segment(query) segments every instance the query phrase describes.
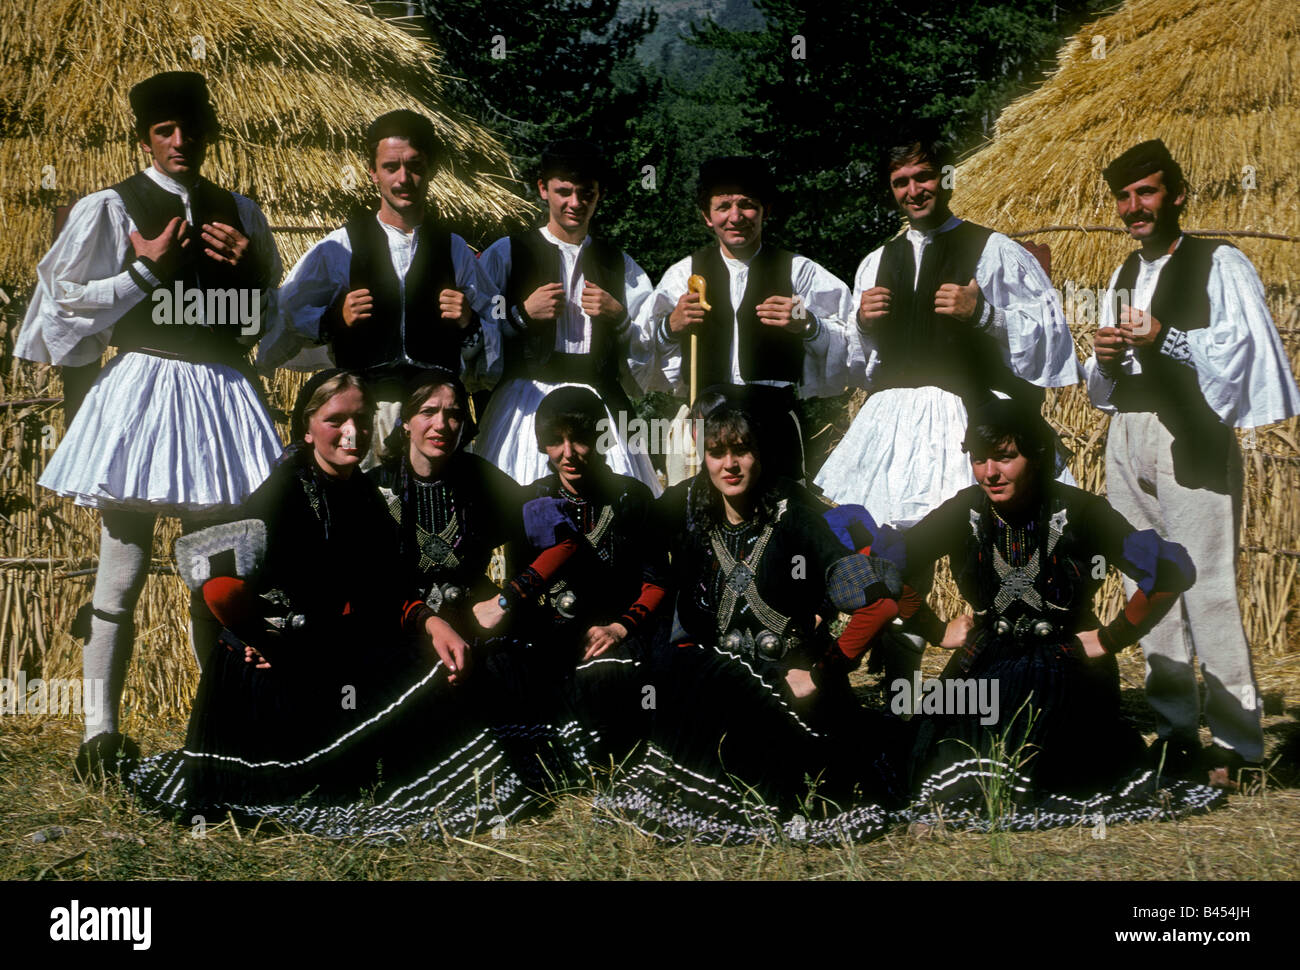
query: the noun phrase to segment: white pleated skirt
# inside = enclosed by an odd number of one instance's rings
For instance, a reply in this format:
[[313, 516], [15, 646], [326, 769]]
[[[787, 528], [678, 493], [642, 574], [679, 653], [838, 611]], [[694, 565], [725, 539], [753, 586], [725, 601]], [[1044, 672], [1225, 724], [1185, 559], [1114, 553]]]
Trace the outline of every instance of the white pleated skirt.
[[[835, 504], [860, 504], [867, 508], [877, 523], [908, 528], [962, 489], [975, 483], [968, 455], [961, 449], [967, 426], [967, 411], [958, 396], [933, 386], [885, 389], [870, 395], [814, 481]], [[1055, 478], [1068, 486], [1077, 484], [1067, 466]]]
[[[468, 450], [492, 463], [523, 485], [527, 485], [551, 473], [546, 455], [538, 449], [535, 431], [535, 414], [543, 398], [555, 389], [566, 386], [585, 387], [600, 395], [596, 389], [586, 384], [548, 383], [516, 378], [502, 382], [495, 390], [480, 421], [478, 434]], [[662, 493], [662, 486], [648, 454], [629, 450], [628, 443], [616, 434], [613, 447], [604, 453], [611, 471], [637, 479], [647, 485], [656, 497]], [[615, 432], [620, 426], [606, 402], [606, 411]]]
[[233, 368], [219, 364], [196, 364], [139, 353], [122, 353], [109, 362], [94, 383], [38, 483], [86, 507], [135, 510], [161, 515], [178, 515], [240, 504], [264, 480], [283, 448], [275, 427], [249, 382]]

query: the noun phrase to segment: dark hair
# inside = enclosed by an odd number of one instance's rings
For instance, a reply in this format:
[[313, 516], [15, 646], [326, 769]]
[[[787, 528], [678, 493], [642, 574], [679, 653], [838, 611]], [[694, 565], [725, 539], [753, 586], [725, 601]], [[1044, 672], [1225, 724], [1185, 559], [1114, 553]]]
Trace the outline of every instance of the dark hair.
[[608, 420], [606, 409], [600, 398], [588, 388], [579, 386], [564, 386], [551, 392], [541, 401], [535, 416], [535, 432], [539, 451], [544, 451], [546, 447], [559, 441], [566, 433], [573, 439], [594, 444], [599, 434], [599, 422]]
[[457, 405], [463, 412], [462, 426], [458, 447], [459, 451], [472, 441], [478, 430], [471, 412], [469, 393], [459, 378], [449, 370], [441, 367], [432, 367], [421, 371], [405, 383], [406, 391], [399, 408], [400, 424], [394, 427], [384, 442], [385, 463], [404, 461], [409, 453], [409, 440], [407, 426], [438, 387], [450, 387], [453, 391]]
[[601, 150], [593, 143], [575, 139], [552, 141], [543, 150], [538, 171], [538, 179], [543, 182], [556, 178], [579, 183], [587, 182], [596, 183], [603, 191], [609, 179], [608, 167]]
[[925, 161], [939, 169], [955, 164], [955, 154], [950, 144], [942, 138], [938, 128], [930, 125], [921, 125], [905, 130], [892, 139], [882, 156], [883, 173], [890, 182], [893, 171], [912, 160]]
[[1063, 456], [1056, 434], [1036, 406], [1007, 399], [996, 399], [976, 408], [971, 414], [962, 447], [971, 457], [990, 456], [1006, 441], [1013, 441], [1019, 453], [1025, 456], [1035, 468], [1039, 486], [1046, 486], [1058, 473], [1058, 462]]
[[369, 167], [374, 169], [377, 158], [377, 149], [380, 142], [389, 137], [395, 137], [407, 140], [411, 146], [422, 153], [432, 163], [439, 151], [439, 140], [432, 122], [426, 117], [414, 111], [403, 109], [382, 114], [369, 125], [365, 134], [365, 142]]
[[710, 159], [701, 164], [698, 176], [695, 199], [698, 210], [708, 213], [710, 200], [721, 187], [736, 187], [740, 192], [757, 200], [765, 206], [771, 206], [776, 200], [776, 188], [769, 166], [759, 158], [750, 156], [729, 156]]
[[[753, 512], [755, 520], [765, 523], [775, 520], [783, 493], [776, 485], [778, 480], [764, 460], [764, 438], [757, 417], [746, 409], [724, 402], [705, 415], [703, 440], [698, 444], [701, 454], [720, 444], [750, 449], [760, 461], [760, 470], [755, 485]], [[722, 497], [714, 485], [707, 469], [703, 468], [689, 486], [687, 509], [687, 528], [702, 535], [725, 521]]]

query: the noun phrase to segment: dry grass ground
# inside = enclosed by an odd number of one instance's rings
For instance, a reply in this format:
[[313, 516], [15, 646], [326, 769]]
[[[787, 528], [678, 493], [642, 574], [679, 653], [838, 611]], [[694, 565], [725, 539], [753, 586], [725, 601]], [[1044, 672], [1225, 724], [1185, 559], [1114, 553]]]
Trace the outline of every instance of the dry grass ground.
[[[1158, 880], [1293, 880], [1300, 871], [1300, 669], [1300, 657], [1265, 659], [1258, 674], [1268, 704], [1269, 774], [1248, 793], [1234, 796], [1225, 809], [1181, 822], [1113, 825], [1101, 833], [1087, 826], [1038, 833], [990, 834], [949, 831], [918, 835], [898, 830], [871, 844], [816, 849], [794, 843], [731, 847], [663, 846], [615, 820], [597, 819], [588, 793], [560, 794], [545, 815], [496, 833], [486, 830], [472, 840], [448, 838], [394, 846], [329, 841], [293, 832], [235, 825], [232, 820], [208, 820], [204, 830], [144, 814], [114, 786], [85, 786], [70, 779], [70, 761], [79, 737], [74, 721], [49, 717], [6, 718], [0, 736], [0, 880], [169, 880], [326, 879], [330, 880], [519, 879], [665, 879]], [[132, 715], [125, 728], [150, 752], [177, 746], [184, 740], [183, 718]], [[1141, 660], [1129, 655], [1122, 664], [1127, 708], [1141, 722], [1147, 716], [1140, 695]], [[883, 704], [885, 685], [860, 674], [863, 698]], [[926, 672], [937, 672], [937, 659], [930, 659]]]

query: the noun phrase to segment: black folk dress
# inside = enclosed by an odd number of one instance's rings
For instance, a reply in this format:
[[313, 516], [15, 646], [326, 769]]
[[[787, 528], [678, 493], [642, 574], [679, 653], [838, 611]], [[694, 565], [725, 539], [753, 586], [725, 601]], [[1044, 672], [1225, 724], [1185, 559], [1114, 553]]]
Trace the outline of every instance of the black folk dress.
[[[974, 611], [975, 627], [965, 646], [955, 651], [940, 681], [923, 687], [915, 752], [912, 807], [901, 815], [907, 820], [1016, 829], [1177, 817], [1221, 802], [1221, 791], [1164, 777], [1144, 767], [1145, 749], [1139, 732], [1121, 715], [1118, 667], [1112, 654], [1088, 659], [1075, 634], [1102, 627], [1092, 607], [1109, 566], [1136, 580], [1143, 596], [1181, 593], [1194, 579], [1194, 569], [1181, 546], [1161, 540], [1153, 531], [1137, 531], [1102, 498], [1053, 481], [1032, 515], [1010, 523], [999, 516], [979, 485], [965, 489], [906, 532], [906, 576], [909, 586], [924, 591], [929, 587], [935, 561], [948, 555], [956, 585]], [[944, 625], [924, 605], [908, 624], [933, 644], [942, 639]]]
[[[664, 610], [659, 607], [667, 584], [667, 546], [654, 529], [652, 493], [641, 481], [603, 469], [594, 470], [581, 496], [565, 489], [554, 473], [528, 485], [523, 517], [525, 538], [511, 564], [511, 596], [516, 599], [503, 645], [491, 661], [502, 682], [513, 680], [520, 716], [547, 727], [559, 756], [553, 766], [565, 774], [564, 784], [590, 782], [592, 768], [611, 769], [623, 763], [648, 734], [654, 703], [647, 664], [665, 635]], [[617, 622], [626, 627], [629, 636], [597, 657], [584, 658], [583, 643], [589, 629]], [[557, 567], [548, 565], [562, 540], [573, 550]]]
[[[320, 473], [309, 450], [300, 450], [280, 464], [244, 507], [244, 518], [262, 518], [267, 528], [266, 560], [250, 585], [257, 609], [225, 632], [201, 678], [184, 749], [149, 758], [128, 780], [138, 797], [189, 822], [197, 815], [215, 822], [230, 813], [244, 819], [268, 819], [326, 837], [364, 836], [388, 840], [476, 832], [516, 818], [533, 803], [532, 795], [480, 714], [471, 685], [450, 685], [445, 668], [422, 635], [424, 611], [401, 555], [394, 520], [376, 486], [359, 474], [342, 481]], [[245, 661], [244, 644], [254, 646], [271, 664], [267, 669]]]
[[[657, 706], [651, 745], [612, 795], [598, 802], [606, 811], [665, 841], [736, 843], [787, 839], [815, 843], [870, 839], [885, 831], [891, 805], [905, 794], [892, 766], [900, 746], [899, 731], [881, 715], [864, 710], [850, 693], [845, 668], [825, 661], [836, 649], [828, 628], [836, 610], [854, 612], [901, 591], [897, 570], [890, 563], [851, 553], [837, 541], [826, 522], [787, 488], [771, 504], [771, 514], [734, 526], [699, 514], [711, 486], [701, 475], [667, 513], [677, 521], [662, 526], [672, 537], [673, 580], [677, 595], [670, 649], [661, 652], [654, 676]], [[811, 698], [796, 699], [785, 678], [794, 667], [812, 671], [818, 688]]]

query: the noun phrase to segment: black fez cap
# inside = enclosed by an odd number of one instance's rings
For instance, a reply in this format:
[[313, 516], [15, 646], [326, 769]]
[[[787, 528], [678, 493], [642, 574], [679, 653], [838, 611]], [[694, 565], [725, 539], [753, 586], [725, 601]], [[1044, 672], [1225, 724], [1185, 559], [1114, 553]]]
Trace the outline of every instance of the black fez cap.
[[439, 140], [432, 122], [422, 114], [406, 109], [399, 109], [384, 114], [375, 119], [367, 128], [365, 139], [372, 160], [379, 141], [389, 137], [405, 138], [412, 146], [432, 159], [438, 152]]
[[1103, 169], [1103, 176], [1112, 192], [1117, 192], [1129, 185], [1157, 171], [1165, 172], [1167, 183], [1182, 183], [1182, 171], [1161, 139], [1152, 139], [1140, 143], [1127, 150]]
[[174, 71], [157, 74], [133, 86], [129, 92], [129, 102], [135, 117], [137, 129], [145, 128], [161, 121], [181, 121], [200, 122], [210, 134], [219, 129], [216, 114], [212, 105], [204, 76], [194, 72]]
[[607, 162], [599, 147], [590, 142], [576, 139], [566, 139], [549, 142], [542, 151], [539, 173], [540, 179], [563, 178], [573, 181], [594, 181], [599, 183], [603, 189], [609, 177]]
[[709, 159], [702, 164], [699, 170], [697, 186], [697, 201], [701, 209], [707, 208], [708, 200], [719, 188], [734, 187], [766, 204], [773, 204], [776, 194], [775, 183], [768, 165], [761, 159], [751, 156], [729, 156]]

